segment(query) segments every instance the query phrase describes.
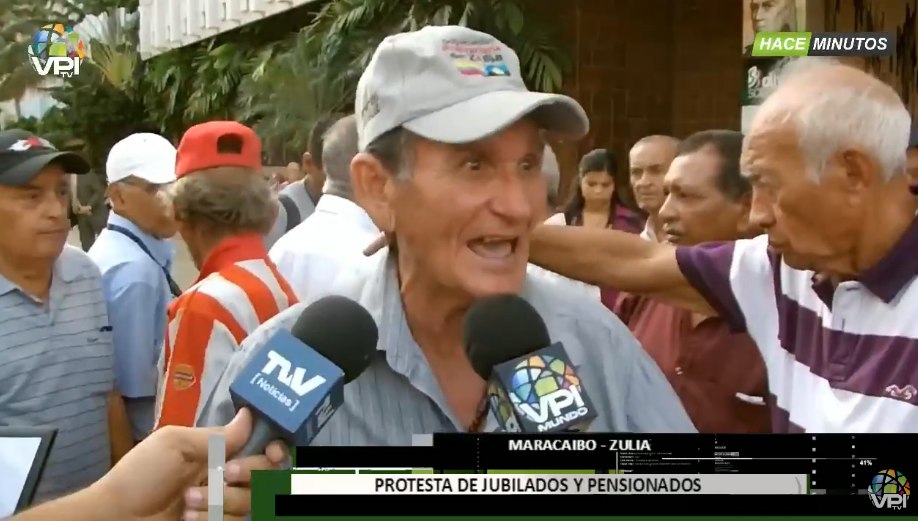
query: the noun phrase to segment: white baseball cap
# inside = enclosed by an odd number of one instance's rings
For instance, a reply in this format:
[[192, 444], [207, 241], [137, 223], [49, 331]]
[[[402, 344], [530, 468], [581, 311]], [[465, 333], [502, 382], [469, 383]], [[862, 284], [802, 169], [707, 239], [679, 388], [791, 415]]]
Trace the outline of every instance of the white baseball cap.
[[162, 136], [150, 133], [137, 133], [129, 136], [115, 144], [110, 151], [106, 163], [106, 175], [109, 183], [117, 182], [133, 176], [157, 185], [170, 183], [176, 180], [175, 170], [177, 150], [167, 139]]
[[567, 96], [529, 91], [524, 83], [517, 54], [505, 44], [488, 34], [457, 26], [428, 26], [417, 31], [389, 36], [378, 47], [358, 83], [355, 101], [355, 112], [358, 122], [359, 144], [361, 150], [385, 133], [401, 126], [414, 133], [436, 142], [456, 144], [477, 141], [501, 131], [522, 118], [531, 115], [545, 129], [568, 138], [580, 139], [589, 131], [588, 117], [578, 102]]

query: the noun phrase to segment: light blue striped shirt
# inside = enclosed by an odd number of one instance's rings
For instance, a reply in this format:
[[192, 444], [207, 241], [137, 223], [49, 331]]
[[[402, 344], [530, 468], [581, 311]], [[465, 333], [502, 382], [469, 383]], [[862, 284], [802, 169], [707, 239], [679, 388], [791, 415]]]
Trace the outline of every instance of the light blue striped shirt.
[[[394, 261], [383, 251], [366, 260], [361, 267], [339, 277], [332, 292], [354, 299], [369, 311], [379, 326], [378, 356], [361, 376], [345, 387], [345, 402], [313, 441], [313, 445], [412, 445], [412, 435], [440, 432], [464, 432], [465, 428], [451, 410], [423, 353], [413, 338], [405, 319]], [[595, 432], [695, 432], [694, 427], [666, 378], [624, 325], [598, 301], [584, 298], [582, 294], [529, 274], [522, 296], [533, 305], [545, 321], [552, 339], [563, 343], [598, 413], [589, 429]], [[246, 339], [207, 400], [199, 425], [225, 425], [235, 414], [228, 388], [247, 360], [279, 329], [290, 329], [308, 303], [325, 295], [306, 295], [303, 302], [282, 312], [262, 325]], [[489, 432], [497, 430], [498, 424], [492, 413], [484, 429]]]
[[104, 290], [110, 318], [114, 328], [113, 335], [116, 357], [116, 384], [125, 401], [135, 439], [141, 440], [152, 430], [157, 382], [157, 364], [167, 325], [166, 310], [172, 296], [162, 268], [170, 269], [175, 249], [170, 241], [158, 239], [144, 232], [126, 218], [111, 212], [108, 221], [133, 233], [149, 250], [155, 259], [146, 254], [137, 244], [120, 232], [104, 229], [88, 252], [102, 273]]
[[0, 275], [0, 425], [13, 427], [42, 426], [59, 429], [37, 492], [36, 501], [43, 501], [79, 490], [96, 481], [108, 471], [111, 462], [107, 415], [109, 398], [114, 386], [114, 351], [99, 270], [84, 252], [67, 245], [55, 263], [48, 303], [43, 303], [28, 295], [6, 278]]

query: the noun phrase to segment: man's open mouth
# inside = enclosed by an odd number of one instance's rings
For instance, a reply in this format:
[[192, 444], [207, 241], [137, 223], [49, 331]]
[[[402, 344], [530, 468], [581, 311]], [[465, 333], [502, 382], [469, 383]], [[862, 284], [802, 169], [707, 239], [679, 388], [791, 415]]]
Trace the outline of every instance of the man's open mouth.
[[491, 259], [500, 259], [510, 257], [516, 250], [518, 239], [507, 237], [482, 237], [468, 242], [468, 248], [481, 257]]

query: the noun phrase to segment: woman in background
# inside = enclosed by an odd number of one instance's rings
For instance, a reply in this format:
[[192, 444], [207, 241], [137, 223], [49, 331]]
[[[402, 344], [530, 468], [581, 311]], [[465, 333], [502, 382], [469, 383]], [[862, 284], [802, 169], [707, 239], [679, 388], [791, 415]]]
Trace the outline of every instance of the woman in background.
[[608, 149], [596, 149], [583, 156], [580, 163], [579, 170], [571, 196], [563, 211], [564, 220], [566, 225], [616, 229], [640, 234], [647, 216], [635, 205], [628, 178], [620, 173], [615, 156]]
[[[646, 216], [635, 204], [628, 178], [619, 171], [617, 160], [612, 152], [606, 149], [596, 149], [583, 156], [581, 160], [570, 198], [563, 211], [546, 221], [547, 224], [608, 228], [639, 234], [644, 228]], [[618, 290], [600, 289], [601, 300], [609, 309], [613, 309], [618, 295]]]

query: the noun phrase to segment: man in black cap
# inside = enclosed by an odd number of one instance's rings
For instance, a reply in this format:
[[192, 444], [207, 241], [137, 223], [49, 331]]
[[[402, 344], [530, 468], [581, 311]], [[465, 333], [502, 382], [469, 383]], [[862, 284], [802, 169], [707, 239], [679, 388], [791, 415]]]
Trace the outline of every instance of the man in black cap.
[[36, 501], [44, 501], [88, 486], [106, 473], [112, 461], [128, 451], [132, 442], [124, 405], [114, 386], [114, 348], [100, 271], [86, 253], [65, 243], [70, 229], [67, 210], [71, 174], [84, 175], [90, 170], [86, 161], [74, 152], [58, 151], [45, 139], [21, 130], [0, 131], [0, 309], [5, 310], [0, 315], [0, 424], [15, 425], [53, 426], [59, 430], [36, 494]]
[[907, 151], [907, 171], [913, 186], [918, 186], [918, 128], [915, 128], [911, 131]]

